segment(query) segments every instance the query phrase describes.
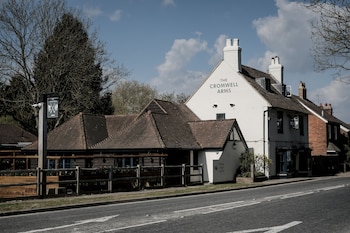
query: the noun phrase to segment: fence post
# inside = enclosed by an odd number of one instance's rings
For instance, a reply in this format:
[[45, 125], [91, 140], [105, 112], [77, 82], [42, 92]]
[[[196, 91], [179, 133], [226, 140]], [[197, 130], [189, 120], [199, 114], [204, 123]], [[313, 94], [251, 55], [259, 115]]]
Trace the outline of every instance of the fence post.
[[79, 195], [80, 193], [80, 167], [78, 166], [76, 166], [76, 194]]
[[202, 185], [204, 182], [204, 177], [203, 168], [203, 164], [200, 164], [200, 181]]
[[161, 175], [160, 173], [161, 179], [161, 187], [164, 187], [164, 185], [165, 181], [164, 183], [165, 179], [164, 175], [165, 173], [165, 169], [164, 164], [161, 164], [161, 172], [160, 170]]
[[182, 175], [181, 173], [182, 179], [182, 186], [185, 186], [186, 184], [185, 170], [186, 168], [185, 164], [182, 164], [182, 172], [181, 170]]
[[138, 163], [136, 172], [137, 180], [137, 186], [140, 191], [141, 187], [141, 167]]
[[41, 190], [40, 192], [41, 186], [40, 182], [41, 178], [41, 171], [40, 167], [37, 167], [36, 176], [37, 180], [36, 178], [36, 184], [37, 182], [36, 186], [37, 192], [37, 196], [40, 196], [41, 194]]
[[113, 187], [113, 166], [110, 166], [109, 169], [109, 175], [108, 186], [108, 190], [111, 194], [112, 193]]

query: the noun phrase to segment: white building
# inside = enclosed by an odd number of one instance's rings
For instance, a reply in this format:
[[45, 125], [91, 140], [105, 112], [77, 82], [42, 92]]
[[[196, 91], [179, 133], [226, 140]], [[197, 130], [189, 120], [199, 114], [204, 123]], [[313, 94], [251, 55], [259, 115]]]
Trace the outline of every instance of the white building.
[[270, 161], [266, 167], [260, 165], [260, 170], [265, 173], [268, 177], [293, 175], [309, 172], [309, 162], [310, 150], [308, 144], [308, 121], [307, 112], [295, 99], [292, 95], [289, 87], [284, 84], [283, 79], [283, 66], [281, 65], [278, 57], [272, 58], [271, 64], [268, 68], [268, 73], [263, 72], [241, 64], [241, 50], [238, 39], [227, 39], [224, 50], [224, 58], [218, 65], [194, 94], [189, 99], [186, 104], [201, 120], [222, 119], [236, 119], [247, 143], [248, 147], [254, 149], [254, 154], [260, 156], [265, 155]]

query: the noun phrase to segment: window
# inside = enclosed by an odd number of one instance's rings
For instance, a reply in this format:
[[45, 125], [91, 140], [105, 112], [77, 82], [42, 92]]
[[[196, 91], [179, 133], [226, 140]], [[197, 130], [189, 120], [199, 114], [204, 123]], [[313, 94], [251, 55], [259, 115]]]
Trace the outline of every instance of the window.
[[283, 113], [282, 111], [278, 111], [277, 114], [277, 132], [281, 134], [283, 133]]
[[332, 139], [332, 129], [331, 125], [328, 125], [327, 130], [328, 130], [327, 134], [328, 132], [328, 139]]
[[220, 113], [216, 114], [216, 119], [219, 120], [225, 120], [225, 113]]
[[73, 168], [73, 166], [72, 159], [70, 159], [64, 158], [66, 159], [62, 159], [61, 158], [59, 167], [62, 168]]
[[[138, 158], [133, 158], [127, 157], [125, 158], [118, 158], [115, 160], [115, 164], [117, 167], [121, 167], [123, 168], [128, 167], [132, 167], [136, 166], [139, 162]], [[152, 161], [154, 160], [152, 159], [151, 159]]]
[[56, 169], [56, 160], [48, 159], [47, 162], [47, 168], [50, 169]]

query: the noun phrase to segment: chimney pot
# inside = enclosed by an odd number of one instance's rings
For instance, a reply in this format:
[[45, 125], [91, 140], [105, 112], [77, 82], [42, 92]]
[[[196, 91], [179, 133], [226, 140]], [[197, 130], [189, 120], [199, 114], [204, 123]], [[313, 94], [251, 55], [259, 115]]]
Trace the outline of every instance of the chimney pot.
[[307, 90], [304, 82], [300, 81], [299, 85], [298, 90], [299, 97], [303, 99], [307, 99]]
[[280, 63], [279, 58], [280, 57], [276, 56], [271, 59], [271, 63], [269, 67], [268, 68], [268, 73], [272, 75], [280, 84], [284, 84], [283, 81], [283, 67]]
[[237, 39], [226, 39], [226, 47], [223, 49], [224, 53], [224, 61], [225, 61], [238, 72], [241, 72], [241, 49], [239, 46], [239, 40]]

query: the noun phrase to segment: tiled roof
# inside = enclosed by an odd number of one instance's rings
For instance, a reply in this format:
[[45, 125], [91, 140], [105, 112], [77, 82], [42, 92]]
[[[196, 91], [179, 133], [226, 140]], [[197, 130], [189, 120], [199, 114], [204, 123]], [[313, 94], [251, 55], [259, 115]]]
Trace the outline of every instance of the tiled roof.
[[[50, 150], [68, 151], [77, 150], [85, 150], [89, 148], [93, 145], [108, 137], [108, 136], [105, 118], [103, 115], [96, 115], [80, 113], [69, 120], [60, 126], [48, 133], [47, 140], [47, 149]], [[30, 150], [37, 149], [37, 142], [32, 145], [24, 148]]]
[[31, 143], [37, 140], [37, 137], [29, 132], [23, 129], [18, 126], [9, 124], [0, 124], [0, 145], [10, 144], [27, 143]]
[[[222, 148], [236, 120], [210, 121], [200, 121], [198, 117], [184, 104], [176, 104], [168, 101], [156, 100], [152, 100], [139, 115], [111, 115], [105, 116], [80, 113], [57, 128], [48, 133], [47, 146], [47, 151], [80, 151], [93, 150], [97, 151], [106, 150], [131, 150], [154, 149], [192, 149], [215, 148]], [[25, 148], [28, 150], [37, 150], [37, 142]]]
[[190, 122], [189, 125], [198, 143], [201, 147], [202, 148], [222, 148], [226, 142], [231, 129], [232, 129], [233, 125], [236, 121], [235, 119], [227, 119], [229, 120], [224, 120], [218, 121], [214, 120], [204, 121]]
[[[272, 84], [276, 84], [277, 83], [275, 79], [269, 74], [266, 73], [247, 66], [242, 65], [242, 74], [245, 78], [251, 85], [253, 87], [270, 103], [272, 107], [279, 108], [292, 111], [296, 111], [301, 112], [307, 114], [308, 112], [293, 98], [284, 96], [275, 88], [274, 88]], [[260, 86], [256, 81], [257, 78], [261, 78], [264, 77], [269, 80], [270, 80], [271, 86], [270, 90], [267, 90]]]
[[185, 105], [175, 104], [171, 102], [159, 100], [153, 100], [148, 105], [132, 122], [109, 138], [95, 146], [94, 149], [143, 149], [147, 148], [154, 149], [163, 149], [167, 148], [176, 149], [184, 149], [195, 148], [200, 149], [187, 123], [198, 119]]
[[160, 137], [156, 129], [153, 125], [153, 121], [152, 117], [148, 114], [144, 114], [144, 115], [134, 119], [118, 131], [113, 132], [113, 134], [109, 137], [103, 141], [93, 146], [93, 149], [132, 149], [163, 148], [162, 141], [161, 143]]
[[349, 125], [346, 123], [342, 121], [333, 115], [328, 113], [324, 110], [322, 110], [322, 108], [311, 101], [307, 99], [300, 98], [299, 96], [294, 96], [294, 98], [301, 102], [303, 104], [313, 112], [324, 119], [328, 121], [340, 124], [349, 129], [350, 129]]

